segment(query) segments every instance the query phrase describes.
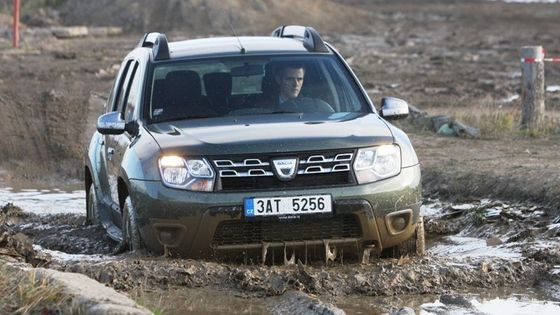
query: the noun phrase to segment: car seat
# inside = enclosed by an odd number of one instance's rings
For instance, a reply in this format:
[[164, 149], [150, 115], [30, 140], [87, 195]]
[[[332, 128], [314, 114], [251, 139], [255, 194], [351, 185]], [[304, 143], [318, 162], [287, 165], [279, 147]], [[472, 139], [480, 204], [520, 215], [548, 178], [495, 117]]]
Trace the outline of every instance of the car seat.
[[208, 73], [203, 76], [204, 85], [206, 92], [208, 100], [209, 105], [213, 111], [220, 115], [224, 115], [230, 111], [230, 100], [232, 88], [232, 77], [230, 73], [226, 72], [217, 72], [213, 73]]

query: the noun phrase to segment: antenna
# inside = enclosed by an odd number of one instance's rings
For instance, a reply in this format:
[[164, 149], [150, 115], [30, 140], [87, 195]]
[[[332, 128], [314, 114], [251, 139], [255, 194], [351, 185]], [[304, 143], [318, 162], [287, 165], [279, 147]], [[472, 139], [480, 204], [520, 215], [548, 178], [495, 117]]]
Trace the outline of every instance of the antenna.
[[245, 55], [246, 51], [241, 42], [237, 34], [236, 33], [231, 20], [231, 10], [230, 8], [228, 15], [228, 22], [231, 30], [234, 36], [237, 40], [239, 44], [240, 48], [240, 53]]

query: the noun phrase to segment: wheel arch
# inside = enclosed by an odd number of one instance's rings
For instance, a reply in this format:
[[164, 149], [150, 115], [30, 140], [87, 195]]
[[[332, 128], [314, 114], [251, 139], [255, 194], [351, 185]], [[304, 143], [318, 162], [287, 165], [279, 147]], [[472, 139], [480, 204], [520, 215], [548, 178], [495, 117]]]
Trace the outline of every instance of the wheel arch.
[[90, 168], [87, 166], [85, 166], [84, 171], [84, 179], [85, 189], [86, 193], [89, 193], [90, 186], [93, 184], [93, 179]]
[[118, 192], [118, 196], [119, 206], [122, 212], [126, 198], [129, 196], [129, 191], [128, 186], [125, 180], [121, 177], [119, 177], [117, 186]]

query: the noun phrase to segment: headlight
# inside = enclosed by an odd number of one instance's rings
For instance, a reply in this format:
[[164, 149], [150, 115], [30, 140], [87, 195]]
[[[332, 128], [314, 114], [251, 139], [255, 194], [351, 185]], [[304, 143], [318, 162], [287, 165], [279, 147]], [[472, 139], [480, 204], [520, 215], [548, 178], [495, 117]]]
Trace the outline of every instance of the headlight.
[[191, 159], [187, 159], [177, 156], [164, 156], [159, 159], [159, 167], [162, 180], [165, 185], [170, 187], [198, 191], [212, 191], [214, 183], [214, 173], [210, 165], [206, 159], [199, 158]]
[[399, 145], [391, 144], [393, 145], [386, 145], [360, 149], [358, 150], [356, 159], [354, 163], [354, 169], [357, 180], [359, 184], [369, 183], [394, 176], [400, 173], [401, 167], [401, 153]]

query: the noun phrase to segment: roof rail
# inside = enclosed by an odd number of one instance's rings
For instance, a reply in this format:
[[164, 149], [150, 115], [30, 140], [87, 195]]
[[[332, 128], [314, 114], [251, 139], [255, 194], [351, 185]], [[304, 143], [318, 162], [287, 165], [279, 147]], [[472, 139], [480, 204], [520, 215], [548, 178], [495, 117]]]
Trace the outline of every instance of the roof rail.
[[304, 46], [308, 51], [317, 52], [330, 52], [318, 33], [313, 27], [296, 25], [282, 25], [274, 30], [270, 36], [276, 37], [287, 38], [297, 38], [302, 40]]
[[152, 48], [153, 53], [154, 57], [154, 60], [158, 60], [169, 59], [170, 57], [168, 42], [166, 35], [161, 33], [155, 32], [145, 33], [144, 35], [136, 47], [145, 47]]

